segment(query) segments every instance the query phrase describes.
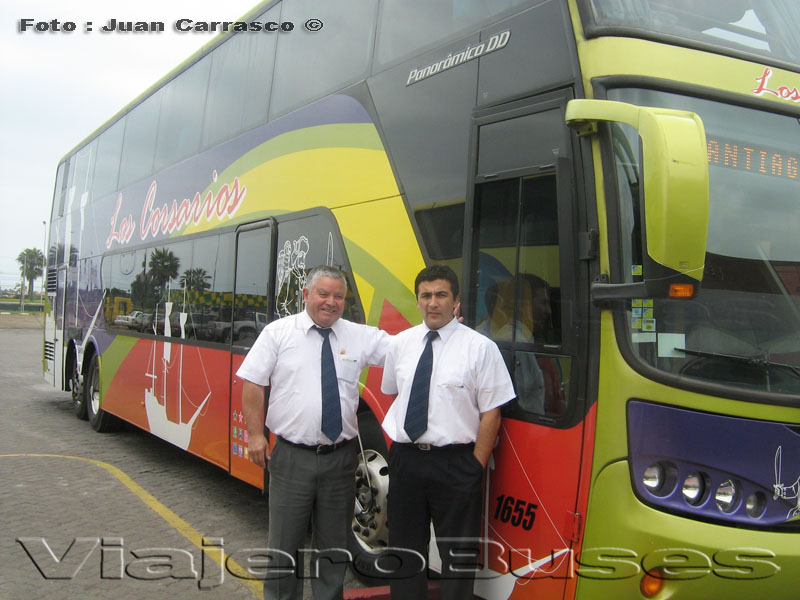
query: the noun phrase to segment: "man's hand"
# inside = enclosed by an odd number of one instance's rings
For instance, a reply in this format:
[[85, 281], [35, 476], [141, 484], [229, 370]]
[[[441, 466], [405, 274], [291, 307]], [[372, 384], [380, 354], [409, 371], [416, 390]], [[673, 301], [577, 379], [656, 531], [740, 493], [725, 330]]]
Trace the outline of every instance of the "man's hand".
[[250, 461], [264, 469], [271, 456], [268, 441], [264, 435], [250, 435], [248, 443], [249, 455]]
[[486, 468], [496, 440], [502, 418], [500, 409], [499, 407], [480, 414], [480, 422], [474, 450], [474, 454], [477, 460]]
[[459, 323], [463, 323], [464, 322], [464, 318], [460, 313], [460, 301], [456, 301], [454, 308], [454, 315], [455, 317]]
[[264, 434], [265, 388], [249, 381], [244, 379], [242, 393], [242, 409], [247, 423], [249, 460], [263, 469], [270, 457], [269, 443]]

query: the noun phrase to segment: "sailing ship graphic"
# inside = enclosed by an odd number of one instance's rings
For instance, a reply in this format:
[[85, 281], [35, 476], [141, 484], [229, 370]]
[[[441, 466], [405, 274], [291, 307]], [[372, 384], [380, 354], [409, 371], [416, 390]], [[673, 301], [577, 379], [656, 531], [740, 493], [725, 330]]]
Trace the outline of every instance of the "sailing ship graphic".
[[782, 473], [782, 446], [778, 446], [774, 458], [775, 483], [773, 486], [774, 495], [773, 500], [781, 499], [788, 500], [794, 500], [796, 505], [789, 510], [786, 517], [787, 521], [795, 518], [800, 517], [800, 476], [796, 479], [794, 483], [788, 485], [783, 482]]
[[[154, 341], [146, 375], [150, 380], [150, 387], [144, 391], [146, 413], [150, 432], [185, 450], [189, 448], [194, 424], [211, 397], [211, 388], [198, 406], [192, 403], [183, 386], [184, 367], [183, 369], [185, 345], [181, 344], [177, 349], [178, 355], [175, 362], [172, 361], [172, 351], [173, 343], [169, 341]], [[167, 379], [176, 368], [178, 378], [177, 421], [170, 420], [167, 409], [169, 400], [176, 401], [168, 397]], [[164, 314], [163, 323], [159, 322], [157, 308], [154, 317], [155, 327], [163, 326], [163, 334], [167, 339], [172, 337], [173, 302], [168, 301], [164, 303]], [[177, 313], [181, 339], [185, 339], [188, 314], [185, 310], [185, 301], [183, 310]], [[187, 422], [183, 422], [183, 399], [185, 395], [190, 403], [196, 409]], [[157, 350], [160, 345], [163, 349], [161, 360], [157, 360]]]

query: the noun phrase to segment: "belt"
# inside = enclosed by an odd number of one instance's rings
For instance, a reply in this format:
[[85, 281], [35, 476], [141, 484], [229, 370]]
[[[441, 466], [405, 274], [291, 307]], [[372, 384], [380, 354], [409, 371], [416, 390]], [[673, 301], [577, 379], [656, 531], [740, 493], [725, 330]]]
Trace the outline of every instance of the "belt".
[[325, 445], [311, 445], [296, 443], [281, 437], [277, 438], [283, 443], [298, 448], [306, 450], [313, 451], [318, 454], [328, 454], [338, 449], [349, 445], [353, 442], [355, 438], [344, 440], [337, 443]]
[[443, 451], [470, 450], [474, 449], [474, 443], [465, 443], [449, 444], [440, 446], [424, 443], [407, 443], [395, 442], [395, 444], [404, 447], [412, 448], [423, 451]]

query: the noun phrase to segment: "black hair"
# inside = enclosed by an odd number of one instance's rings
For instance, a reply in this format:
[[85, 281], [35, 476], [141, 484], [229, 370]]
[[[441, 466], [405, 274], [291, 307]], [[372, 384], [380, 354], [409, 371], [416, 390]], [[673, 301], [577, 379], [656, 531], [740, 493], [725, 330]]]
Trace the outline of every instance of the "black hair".
[[415, 282], [415, 294], [418, 295], [419, 291], [419, 284], [422, 282], [429, 282], [441, 279], [448, 281], [450, 284], [454, 299], [459, 298], [459, 284], [457, 275], [448, 265], [434, 264], [423, 269], [417, 276]]

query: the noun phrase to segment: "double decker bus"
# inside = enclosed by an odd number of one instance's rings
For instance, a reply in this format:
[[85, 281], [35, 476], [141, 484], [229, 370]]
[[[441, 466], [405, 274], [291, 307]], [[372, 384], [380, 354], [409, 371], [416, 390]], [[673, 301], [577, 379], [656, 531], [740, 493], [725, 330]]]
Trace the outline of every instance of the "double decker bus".
[[[71, 391], [75, 413], [103, 433], [130, 422], [257, 486], [265, 487], [264, 473], [250, 464], [237, 367], [267, 321], [300, 311], [306, 271], [317, 264], [337, 265], [349, 278], [345, 317], [396, 332], [419, 322], [412, 281], [424, 264], [447, 263], [461, 274], [465, 322], [498, 342], [518, 393], [508, 406], [485, 480], [485, 550], [474, 591], [481, 598], [793, 598], [800, 582], [800, 191], [800, 6], [787, 0], [506, 0], [488, 3], [475, 0], [286, 0], [261, 4], [79, 144], [58, 165], [50, 230], [43, 374], [54, 386]], [[362, 373], [359, 421], [363, 448], [352, 529], [353, 568], [365, 577], [387, 576], [379, 557], [388, 544], [386, 442], [379, 425], [391, 400], [380, 393], [380, 368]]]

